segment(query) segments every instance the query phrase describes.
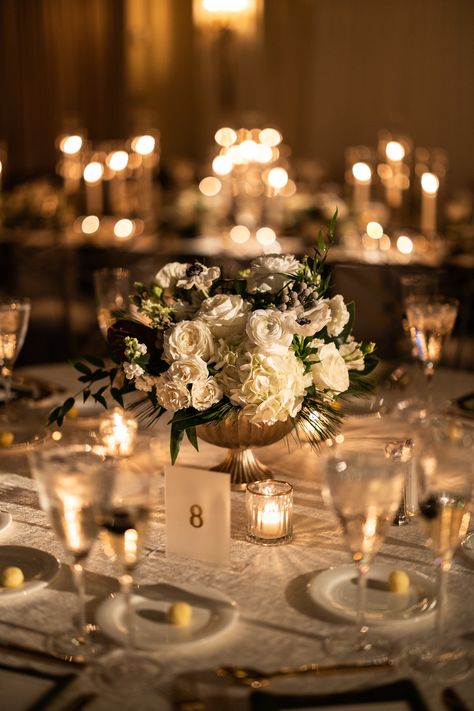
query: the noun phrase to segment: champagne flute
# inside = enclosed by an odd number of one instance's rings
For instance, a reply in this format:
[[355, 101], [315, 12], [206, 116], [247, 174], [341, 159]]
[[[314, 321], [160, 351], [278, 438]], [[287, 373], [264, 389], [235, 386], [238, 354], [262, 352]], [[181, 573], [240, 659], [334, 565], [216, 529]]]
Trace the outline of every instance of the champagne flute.
[[11, 399], [11, 390], [13, 370], [14, 365], [23, 345], [28, 327], [31, 306], [29, 299], [24, 298], [18, 299], [0, 299], [0, 375], [4, 391], [5, 403], [6, 408]]
[[432, 382], [436, 366], [440, 361], [443, 347], [453, 328], [456, 320], [459, 304], [458, 299], [449, 299], [442, 297], [438, 297], [431, 300], [413, 299], [406, 303], [406, 310], [409, 329], [416, 356], [423, 366], [427, 389], [426, 408], [429, 412], [432, 404]]
[[93, 275], [95, 292], [97, 316], [99, 326], [104, 338], [107, 339], [107, 334], [110, 327], [116, 320], [116, 312], [129, 312], [130, 274], [129, 269], [119, 268], [107, 268], [95, 271]]
[[420, 477], [420, 512], [428, 543], [434, 553], [438, 579], [435, 627], [433, 638], [409, 651], [409, 660], [415, 669], [441, 681], [465, 676], [473, 667], [473, 658], [462, 646], [459, 640], [447, 634], [445, 622], [448, 596], [448, 578], [455, 551], [468, 530], [471, 499], [474, 477], [474, 428], [467, 423], [448, 417], [434, 417], [430, 423], [429, 431], [425, 432], [424, 440], [418, 461]]
[[97, 679], [100, 684], [113, 687], [115, 691], [122, 689], [126, 690], [145, 681], [152, 685], [159, 675], [160, 667], [151, 657], [137, 649], [136, 642], [132, 593], [134, 572], [139, 562], [146, 539], [151, 510], [155, 472], [146, 454], [135, 454], [128, 458], [113, 458], [114, 482], [110, 498], [98, 511], [97, 521], [101, 529], [100, 537], [106, 555], [119, 564], [121, 571], [119, 579], [124, 611], [124, 621], [126, 629], [124, 648], [104, 658], [104, 663], [96, 669]]
[[98, 532], [96, 521], [96, 509], [99, 503], [106, 501], [111, 487], [111, 471], [106, 462], [102, 447], [94, 447], [89, 444], [69, 444], [65, 446], [54, 445], [30, 451], [29, 456], [33, 476], [38, 485], [39, 498], [41, 506], [48, 516], [54, 531], [72, 561], [71, 570], [78, 602], [78, 624], [76, 629], [51, 636], [49, 644], [52, 650], [61, 656], [87, 658], [95, 651], [89, 633], [91, 629], [86, 620], [86, 603], [83, 573], [83, 564], [91, 549]]
[[390, 654], [392, 650], [391, 641], [369, 631], [366, 616], [366, 596], [367, 578], [372, 560], [380, 548], [400, 502], [404, 481], [404, 466], [398, 458], [391, 457], [386, 454], [383, 440], [360, 438], [352, 441], [346, 439], [342, 445], [334, 448], [326, 459], [326, 474], [325, 491], [343, 528], [345, 539], [358, 573], [358, 591], [355, 629], [332, 635], [325, 640], [325, 647], [330, 654], [360, 659]]

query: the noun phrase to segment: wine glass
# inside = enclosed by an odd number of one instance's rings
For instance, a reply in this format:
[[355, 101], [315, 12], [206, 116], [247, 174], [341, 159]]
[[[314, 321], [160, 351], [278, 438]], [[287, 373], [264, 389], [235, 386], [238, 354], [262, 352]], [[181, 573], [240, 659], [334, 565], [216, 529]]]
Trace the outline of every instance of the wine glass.
[[343, 444], [330, 451], [325, 462], [326, 476], [325, 491], [343, 528], [345, 539], [358, 573], [358, 591], [355, 629], [332, 635], [325, 640], [325, 647], [330, 654], [346, 657], [371, 658], [391, 654], [392, 648], [390, 641], [369, 631], [366, 618], [366, 597], [367, 577], [372, 560], [380, 548], [400, 502], [405, 477], [404, 466], [399, 459], [386, 454], [383, 440], [357, 438], [352, 441], [346, 439]]
[[418, 460], [420, 488], [420, 512], [428, 543], [434, 554], [438, 581], [434, 637], [410, 650], [409, 659], [415, 669], [441, 681], [464, 676], [473, 668], [473, 659], [460, 643], [459, 639], [453, 638], [446, 629], [445, 621], [448, 593], [448, 577], [456, 548], [466, 534], [469, 525], [471, 497], [474, 478], [474, 426], [457, 419], [439, 416], [432, 418], [429, 428], [424, 434], [424, 440]]
[[39, 498], [41, 506], [48, 516], [54, 531], [72, 561], [71, 570], [78, 603], [78, 628], [51, 637], [49, 643], [50, 649], [61, 656], [86, 658], [96, 651], [89, 634], [91, 629], [86, 620], [86, 602], [83, 575], [83, 564], [91, 549], [97, 535], [96, 510], [100, 503], [105, 502], [110, 494], [112, 473], [103, 453], [103, 448], [86, 444], [55, 445], [30, 451], [29, 458], [33, 476], [38, 485]]
[[116, 651], [105, 658], [96, 671], [98, 683], [117, 690], [127, 690], [145, 681], [152, 685], [159, 675], [160, 666], [145, 653], [137, 649], [136, 641], [132, 593], [133, 583], [133, 574], [139, 562], [147, 533], [153, 499], [153, 489], [155, 473], [147, 454], [141, 453], [125, 458], [113, 458], [114, 482], [110, 498], [98, 511], [97, 521], [101, 529], [100, 536], [106, 555], [119, 563], [121, 570], [119, 580], [124, 612], [124, 623], [126, 630], [123, 650]]
[[416, 356], [423, 366], [427, 389], [426, 408], [430, 412], [432, 401], [432, 382], [436, 366], [440, 360], [444, 344], [452, 332], [456, 319], [459, 306], [459, 300], [437, 297], [432, 300], [427, 300], [414, 298], [406, 303], [406, 311], [409, 329]]
[[95, 271], [93, 275], [95, 292], [97, 317], [100, 329], [104, 338], [107, 339], [107, 334], [110, 327], [116, 320], [116, 313], [129, 312], [130, 273], [128, 269], [120, 268], [105, 268]]
[[31, 306], [29, 299], [24, 298], [18, 299], [13, 298], [9, 299], [0, 299], [0, 376], [4, 391], [5, 405], [6, 408], [11, 399], [11, 387], [12, 383], [13, 367], [23, 345], [28, 327]]

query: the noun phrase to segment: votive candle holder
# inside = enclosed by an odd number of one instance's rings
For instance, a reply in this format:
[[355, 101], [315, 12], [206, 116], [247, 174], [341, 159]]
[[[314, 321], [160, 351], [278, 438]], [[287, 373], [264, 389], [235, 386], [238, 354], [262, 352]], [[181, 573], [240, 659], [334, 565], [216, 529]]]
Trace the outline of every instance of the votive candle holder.
[[292, 538], [293, 488], [289, 483], [277, 480], [268, 479], [247, 484], [246, 493], [247, 527], [247, 540], [262, 545], [278, 545], [289, 542]]

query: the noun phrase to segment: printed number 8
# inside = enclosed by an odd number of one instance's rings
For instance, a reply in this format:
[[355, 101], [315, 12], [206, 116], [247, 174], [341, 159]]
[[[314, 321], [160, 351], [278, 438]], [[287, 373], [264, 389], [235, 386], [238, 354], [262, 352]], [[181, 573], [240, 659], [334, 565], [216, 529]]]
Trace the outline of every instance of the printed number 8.
[[204, 523], [202, 516], [202, 507], [195, 504], [190, 507], [190, 511], [191, 515], [189, 520], [191, 525], [196, 528], [202, 527]]

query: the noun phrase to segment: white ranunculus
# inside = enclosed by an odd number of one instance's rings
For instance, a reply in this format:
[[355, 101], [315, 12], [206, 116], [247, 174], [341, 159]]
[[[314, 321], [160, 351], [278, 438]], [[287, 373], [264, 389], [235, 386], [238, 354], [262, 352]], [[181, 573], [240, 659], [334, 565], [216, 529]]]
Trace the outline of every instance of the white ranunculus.
[[364, 354], [352, 336], [348, 338], [347, 342], [339, 347], [339, 352], [344, 359], [349, 370], [363, 371], [365, 367]]
[[191, 406], [191, 395], [188, 388], [180, 382], [171, 380], [164, 374], [157, 379], [156, 386], [156, 393], [157, 399], [160, 405], [169, 411], [177, 411]]
[[326, 301], [329, 306], [331, 313], [331, 319], [327, 326], [327, 332], [330, 337], [337, 337], [341, 333], [348, 322], [350, 317], [349, 312], [344, 302], [342, 295], [337, 295]]
[[200, 356], [192, 356], [173, 361], [167, 372], [167, 376], [171, 379], [186, 385], [194, 383], [199, 381], [203, 381], [207, 379], [209, 375], [206, 362]]
[[214, 404], [218, 402], [223, 396], [223, 390], [215, 378], [210, 377], [206, 380], [197, 382], [192, 385], [191, 394], [192, 402], [192, 406], [196, 409], [200, 411], [206, 410]]
[[311, 374], [304, 374], [304, 366], [290, 350], [284, 355], [267, 355], [260, 353], [247, 354], [246, 363], [240, 366], [240, 383], [230, 390], [229, 396], [233, 404], [242, 407], [242, 413], [249, 417], [253, 422], [261, 424], [273, 424], [278, 421], [284, 421], [291, 417], [295, 417], [301, 407], [306, 390], [311, 384]]
[[217, 338], [224, 338], [230, 343], [234, 344], [240, 341], [244, 332], [248, 313], [251, 307], [249, 303], [243, 300], [240, 295], [217, 294], [204, 300], [197, 314], [197, 318], [206, 324], [212, 333]]
[[133, 380], [141, 376], [145, 373], [144, 369], [137, 363], [132, 363], [126, 362], [122, 364], [125, 375], [128, 380]]
[[270, 353], [278, 353], [282, 354], [286, 353], [291, 343], [293, 336], [293, 321], [284, 316], [281, 312], [275, 309], [259, 309], [252, 312], [247, 320], [246, 331], [247, 336], [250, 342], [256, 346], [259, 352]]
[[317, 389], [324, 390], [331, 390], [338, 393], [345, 392], [349, 386], [349, 378], [348, 369], [343, 357], [341, 356], [334, 343], [329, 343], [322, 346], [318, 352], [319, 362], [314, 363], [311, 367], [312, 380]]
[[276, 293], [289, 281], [288, 274], [295, 276], [302, 264], [292, 255], [267, 255], [259, 257], [251, 262], [250, 269], [250, 275], [247, 281], [247, 287], [249, 292], [261, 291], [266, 292]]
[[162, 288], [172, 289], [177, 285], [178, 280], [184, 278], [187, 269], [190, 265], [188, 263], [172, 262], [167, 264], [156, 273], [155, 280]]
[[190, 289], [194, 287], [198, 289], [208, 290], [214, 281], [220, 277], [221, 271], [219, 267], [206, 267], [200, 263], [198, 262], [188, 266], [184, 276], [178, 280], [177, 285], [178, 288]]
[[319, 332], [323, 328], [327, 325], [331, 318], [331, 311], [329, 306], [326, 301], [321, 299], [317, 303], [314, 307], [309, 308], [303, 311], [290, 311], [286, 312], [290, 318], [294, 319], [293, 331], [296, 335], [303, 336], [312, 336]]
[[176, 360], [194, 356], [198, 356], [205, 361], [209, 360], [213, 354], [215, 346], [213, 337], [211, 332], [205, 323], [199, 320], [192, 321], [182, 321], [166, 331], [164, 335], [164, 342], [163, 347], [165, 360], [170, 363]]

